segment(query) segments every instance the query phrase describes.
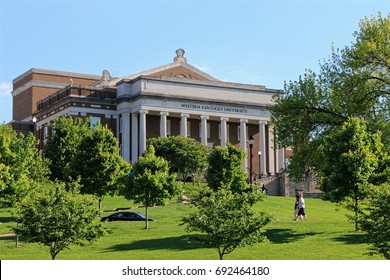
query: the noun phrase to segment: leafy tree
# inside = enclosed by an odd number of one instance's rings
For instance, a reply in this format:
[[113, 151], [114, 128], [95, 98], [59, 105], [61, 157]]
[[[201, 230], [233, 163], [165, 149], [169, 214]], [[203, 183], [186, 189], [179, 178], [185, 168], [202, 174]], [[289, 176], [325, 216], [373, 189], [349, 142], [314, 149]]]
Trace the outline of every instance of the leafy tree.
[[164, 158], [169, 162], [170, 166], [170, 173], [177, 172], [183, 174], [184, 181], [192, 174], [196, 174], [200, 172], [204, 172], [207, 165], [207, 160], [208, 150], [206, 146], [199, 143], [193, 138], [188, 138], [180, 136], [172, 136], [164, 138], [155, 138], [149, 139], [149, 143], [155, 147], [156, 156], [160, 156]]
[[262, 228], [271, 221], [271, 217], [264, 212], [256, 213], [252, 211], [249, 203], [242, 195], [233, 193], [229, 188], [220, 188], [215, 191], [209, 190], [208, 194], [202, 194], [197, 204], [198, 211], [190, 214], [182, 218], [188, 232], [200, 232], [206, 234], [197, 238], [198, 241], [210, 248], [216, 249], [219, 255], [219, 259], [223, 260], [224, 256], [232, 252], [238, 247], [257, 243], [266, 239], [262, 234]]
[[27, 186], [30, 184], [22, 184], [18, 183], [19, 179], [26, 183], [29, 180], [42, 181], [46, 180], [49, 173], [48, 164], [49, 163], [47, 159], [43, 159], [41, 153], [37, 148], [37, 141], [31, 133], [26, 136], [20, 133], [15, 132], [10, 126], [2, 124], [0, 126], [0, 192], [1, 196], [12, 200], [18, 200], [22, 193], [27, 191]]
[[375, 172], [378, 166], [378, 159], [374, 151], [384, 145], [381, 143], [379, 134], [368, 134], [364, 121], [354, 118], [346, 122], [339, 128], [332, 131], [324, 140], [324, 144], [320, 158], [322, 163], [320, 167], [321, 181], [321, 189], [325, 192], [326, 198], [337, 202], [345, 200], [347, 198], [352, 198], [352, 208], [355, 213], [354, 222], [355, 220], [355, 229], [358, 230], [359, 213], [361, 213], [359, 202], [364, 200], [367, 196], [371, 187], [370, 178]]
[[80, 144], [83, 139], [92, 133], [90, 129], [90, 123], [89, 119], [85, 119], [68, 117], [61, 117], [55, 119], [50, 125], [53, 132], [50, 138], [49, 138], [45, 147], [45, 156], [51, 160], [50, 167], [52, 180], [59, 180], [65, 182], [71, 181], [70, 175], [71, 173], [71, 163], [76, 154], [78, 153]]
[[376, 254], [383, 255], [385, 258], [390, 260], [390, 191], [390, 185], [386, 184], [376, 188], [371, 195], [370, 203], [367, 209], [368, 211], [360, 222], [361, 222], [362, 229], [368, 231], [367, 240], [371, 245], [371, 254]]
[[390, 143], [390, 87], [390, 15], [383, 19], [380, 14], [375, 18], [365, 18], [360, 23], [360, 31], [354, 33], [356, 42], [342, 50], [334, 50], [330, 59], [321, 65], [320, 75], [309, 70], [296, 81], [291, 81], [285, 84], [284, 94], [275, 95], [274, 99], [276, 104], [272, 109], [272, 119], [276, 126], [277, 140], [280, 145], [293, 147], [294, 153], [288, 170], [291, 176], [300, 179], [304, 171], [309, 167], [319, 168], [318, 151], [323, 142], [323, 137], [330, 131], [340, 126], [351, 117], [363, 118], [367, 121], [370, 132], [382, 131], [382, 141], [389, 150]]
[[69, 173], [73, 179], [80, 178], [81, 189], [81, 193], [87, 194], [91, 194], [97, 197], [99, 202], [99, 209], [101, 209], [104, 196], [108, 194], [112, 195], [118, 192], [125, 180], [130, 172], [130, 164], [125, 161], [120, 155], [118, 140], [116, 138], [108, 127], [97, 124], [93, 129], [91, 133], [87, 133], [80, 143], [69, 165]]
[[13, 229], [15, 233], [30, 237], [29, 242], [40, 243], [48, 247], [52, 260], [54, 260], [59, 252], [67, 248], [72, 244], [82, 245], [84, 241], [92, 241], [100, 237], [104, 232], [99, 219], [99, 212], [93, 205], [93, 201], [86, 196], [76, 194], [66, 191], [64, 183], [55, 183], [48, 186], [42, 186], [39, 192], [31, 192], [30, 195], [16, 205], [14, 214], [18, 223], [18, 227]]
[[168, 162], [163, 157], [157, 157], [153, 146], [149, 145], [144, 155], [140, 157], [136, 163], [134, 163], [132, 175], [129, 179], [127, 185], [122, 192], [127, 199], [132, 199], [137, 203], [142, 203], [146, 209], [146, 224], [145, 228], [148, 229], [148, 208], [157, 205], [164, 205], [168, 199], [179, 193], [180, 189], [179, 190], [180, 185], [175, 180], [175, 174], [170, 175]]
[[225, 187], [230, 188], [234, 192], [241, 193], [246, 190], [248, 190], [248, 186], [246, 182], [247, 175], [246, 177], [245, 171], [242, 166], [243, 161], [245, 157], [245, 154], [242, 149], [236, 147], [229, 143], [227, 143], [226, 149], [219, 146], [215, 147], [210, 153], [208, 159], [209, 165], [206, 173], [206, 177], [208, 182], [209, 187], [215, 191], [225, 186]]

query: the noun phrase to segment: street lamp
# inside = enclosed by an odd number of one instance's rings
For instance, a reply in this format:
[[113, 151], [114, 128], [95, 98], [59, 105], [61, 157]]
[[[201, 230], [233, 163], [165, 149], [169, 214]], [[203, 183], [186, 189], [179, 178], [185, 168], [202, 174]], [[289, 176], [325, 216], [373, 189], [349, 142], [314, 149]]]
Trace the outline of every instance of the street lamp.
[[261, 151], [258, 151], [259, 163], [259, 178], [261, 178]]
[[35, 116], [32, 118], [33, 126], [33, 134], [35, 138], [36, 136], [36, 126], [37, 118]]
[[248, 140], [250, 149], [250, 174], [249, 179], [251, 185], [252, 183], [252, 159], [253, 157], [252, 150], [254, 142], [254, 139], [252, 135], [251, 134]]

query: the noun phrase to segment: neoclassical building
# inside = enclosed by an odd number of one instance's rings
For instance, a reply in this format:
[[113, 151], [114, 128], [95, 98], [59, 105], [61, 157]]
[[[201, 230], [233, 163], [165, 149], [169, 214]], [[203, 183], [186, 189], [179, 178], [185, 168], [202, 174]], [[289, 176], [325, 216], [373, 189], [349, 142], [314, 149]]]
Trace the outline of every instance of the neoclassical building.
[[193, 138], [212, 149], [216, 145], [225, 146], [228, 141], [244, 150], [248, 155], [243, 166], [248, 170], [250, 159], [248, 138], [252, 135], [255, 141], [252, 147], [253, 172], [257, 175], [262, 174], [276, 174], [283, 168], [288, 154], [285, 149], [278, 148], [274, 143], [274, 129], [271, 119], [270, 109], [273, 105], [272, 95], [281, 94], [281, 90], [271, 89], [262, 86], [220, 81], [188, 63], [184, 55], [184, 50], [178, 49], [172, 63], [124, 77], [112, 77], [106, 69], [101, 76], [39, 69], [33, 68], [13, 80], [13, 128], [20, 131], [33, 130], [40, 142], [40, 148], [44, 147], [45, 142], [51, 133], [47, 125], [55, 118], [60, 116], [91, 117], [91, 126], [98, 122], [110, 127], [119, 140], [122, 158], [135, 163], [145, 149], [149, 138], [176, 135]]

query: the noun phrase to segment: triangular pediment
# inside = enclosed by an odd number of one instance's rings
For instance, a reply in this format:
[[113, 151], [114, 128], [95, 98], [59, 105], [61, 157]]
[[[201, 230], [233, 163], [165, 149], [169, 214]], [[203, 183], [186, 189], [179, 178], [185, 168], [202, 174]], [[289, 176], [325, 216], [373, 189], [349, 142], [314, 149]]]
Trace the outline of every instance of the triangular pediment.
[[160, 78], [163, 77], [172, 77], [189, 79], [202, 80], [206, 80], [219, 81], [215, 78], [195, 67], [185, 62], [175, 62], [170, 64], [169, 64], [158, 67], [138, 73], [133, 74], [126, 77], [128, 79], [132, 79], [141, 76], [148, 76]]
[[201, 80], [217, 81], [219, 80], [213, 77], [199, 69], [187, 63], [187, 59], [184, 56], [185, 51], [182, 49], [176, 49], [176, 58], [175, 56], [172, 63], [164, 65], [148, 70], [142, 72], [127, 76], [126, 79], [132, 79], [142, 75], [143, 76], [148, 76], [160, 78], [163, 77], [170, 77], [190, 79]]
[[177, 56], [176, 56], [172, 63], [164, 65], [140, 72], [129, 75], [125, 77], [119, 78], [111, 78], [107, 70], [103, 72], [102, 80], [94, 84], [94, 86], [101, 86], [105, 87], [114, 86], [122, 80], [131, 80], [137, 78], [141, 76], [148, 76], [157, 78], [168, 77], [180, 78], [187, 79], [209, 81], [220, 81], [199, 69], [187, 63], [187, 60], [184, 56], [184, 50], [180, 49], [175, 51]]

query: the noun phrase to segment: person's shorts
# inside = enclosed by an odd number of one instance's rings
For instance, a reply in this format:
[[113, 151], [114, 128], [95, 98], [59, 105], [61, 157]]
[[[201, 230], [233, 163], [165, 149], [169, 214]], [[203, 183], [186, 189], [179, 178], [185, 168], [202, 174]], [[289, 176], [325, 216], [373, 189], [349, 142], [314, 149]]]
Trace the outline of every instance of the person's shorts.
[[300, 215], [305, 216], [305, 208], [299, 208], [298, 213], [297, 215], [300, 216]]

